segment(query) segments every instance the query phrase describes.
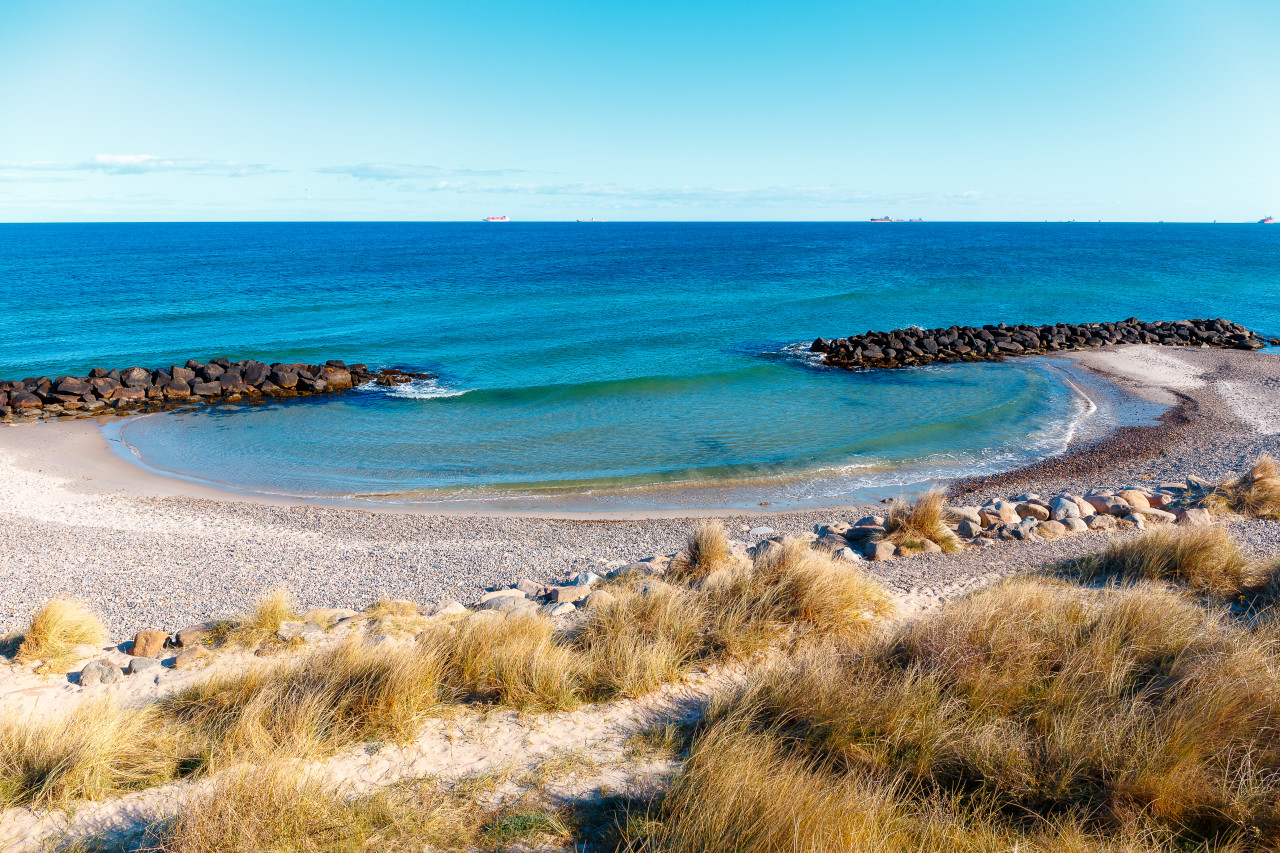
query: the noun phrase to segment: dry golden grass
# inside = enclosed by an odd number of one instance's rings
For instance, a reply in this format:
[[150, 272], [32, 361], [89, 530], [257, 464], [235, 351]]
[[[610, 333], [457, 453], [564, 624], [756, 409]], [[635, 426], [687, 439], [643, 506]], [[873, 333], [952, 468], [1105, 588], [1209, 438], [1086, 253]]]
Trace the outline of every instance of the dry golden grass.
[[554, 626], [547, 618], [537, 616], [509, 618], [468, 619], [458, 625], [457, 631], [438, 635], [448, 661], [447, 679], [464, 695], [525, 710], [568, 709], [581, 703], [582, 680], [578, 663], [571, 649], [556, 641]]
[[1229, 510], [1248, 517], [1275, 520], [1280, 520], [1280, 468], [1272, 457], [1264, 454], [1258, 458], [1251, 470], [1244, 476], [1221, 485], [1207, 501], [1211, 508]]
[[1221, 596], [1237, 595], [1258, 584], [1259, 575], [1226, 528], [1218, 527], [1194, 528], [1166, 526], [1155, 528], [1136, 537], [1112, 541], [1102, 553], [1084, 558], [1075, 563], [1074, 568], [1086, 580], [1109, 577], [1137, 580], [1167, 581], [1184, 585], [1203, 593]]
[[[1280, 629], [1245, 629], [1167, 589], [1153, 586], [1094, 590], [1043, 580], [1016, 580], [970, 597], [856, 651], [811, 644], [723, 702], [712, 716], [713, 726], [696, 742], [689, 767], [650, 834], [662, 850], [794, 850], [855, 849], [863, 837], [888, 839], [877, 850], [1010, 849], [1014, 840], [1030, 849], [1183, 849], [1202, 840], [1235, 839], [1249, 849], [1273, 849], [1280, 841]], [[937, 810], [938, 802], [955, 803], [965, 814]]]
[[159, 713], [182, 728], [190, 747], [213, 767], [231, 760], [262, 760], [275, 756], [309, 756], [325, 754], [350, 745], [374, 739], [401, 741], [412, 739], [424, 719], [452, 696], [444, 681], [448, 664], [445, 649], [422, 643], [386, 649], [353, 640], [300, 659], [234, 673], [215, 675], [160, 701]]
[[[839, 565], [798, 541], [785, 541], [750, 564], [738, 561], [682, 584], [638, 579], [610, 586], [613, 600], [589, 610], [583, 623], [563, 634], [548, 617], [484, 615], [426, 629], [414, 642], [377, 646], [356, 638], [305, 656], [267, 662], [242, 671], [216, 673], [163, 699], [137, 720], [151, 720], [167, 740], [140, 739], [137, 749], [154, 751], [155, 778], [208, 772], [246, 761], [264, 763], [283, 758], [318, 758], [362, 742], [411, 740], [426, 718], [462, 701], [478, 701], [526, 710], [571, 709], [584, 702], [642, 695], [685, 675], [693, 668], [752, 654], [774, 643], [851, 638], [865, 634], [890, 608], [887, 594], [853, 567]], [[89, 797], [134, 784], [136, 758], [118, 759], [93, 731], [82, 739], [78, 726], [61, 731], [63, 753], [83, 740], [85, 750], [108, 756], [103, 781], [69, 786]], [[270, 595], [237, 631], [241, 643], [273, 631], [293, 613], [286, 596]], [[14, 759], [0, 781], [18, 792], [29, 790], [25, 759]], [[42, 744], [51, 736], [43, 727], [12, 726], [8, 742]], [[32, 755], [33, 749], [13, 747], [11, 755]], [[43, 795], [15, 793], [14, 798], [32, 800]]]
[[262, 768], [244, 768], [227, 771], [211, 790], [187, 803], [175, 820], [150, 828], [148, 842], [155, 853], [323, 853], [374, 849], [396, 853], [417, 853], [424, 850], [462, 850], [480, 838], [485, 813], [445, 795], [430, 781], [393, 787], [375, 795], [349, 798], [336, 789], [299, 778], [295, 771], [278, 766]]
[[65, 806], [75, 799], [96, 799], [166, 782], [178, 771], [173, 734], [150, 709], [125, 710], [105, 702], [81, 705], [67, 715], [36, 721], [18, 722], [11, 719], [0, 724], [0, 809], [20, 805], [38, 807]]
[[900, 500], [893, 504], [885, 521], [885, 540], [909, 548], [921, 549], [921, 540], [929, 540], [940, 546], [947, 553], [953, 553], [960, 549], [959, 539], [946, 525], [948, 515], [945, 502], [945, 492], [938, 489], [930, 489], [910, 504]]
[[24, 636], [15, 658], [20, 663], [46, 661], [46, 668], [51, 671], [64, 671], [70, 661], [69, 657], [77, 645], [102, 645], [106, 639], [105, 629], [99, 619], [82, 603], [73, 599], [58, 598], [50, 601], [35, 614]]
[[285, 590], [275, 590], [263, 597], [251, 612], [237, 622], [236, 626], [229, 634], [226, 640], [235, 644], [251, 646], [273, 637], [284, 621], [295, 621], [301, 618], [298, 614], [291, 594]]
[[684, 551], [673, 560], [669, 566], [667, 576], [675, 582], [697, 582], [716, 571], [729, 568], [735, 562], [723, 524], [718, 520], [712, 520], [702, 525], [688, 537]]

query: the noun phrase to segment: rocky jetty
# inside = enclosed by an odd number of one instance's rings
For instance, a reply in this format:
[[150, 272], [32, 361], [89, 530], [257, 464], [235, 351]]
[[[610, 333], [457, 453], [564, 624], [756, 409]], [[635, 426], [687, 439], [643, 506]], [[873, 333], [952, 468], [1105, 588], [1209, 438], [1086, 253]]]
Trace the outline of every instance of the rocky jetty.
[[869, 331], [864, 334], [830, 340], [819, 338], [812, 343], [809, 351], [824, 354], [824, 364], [848, 369], [863, 368], [893, 368], [965, 361], [999, 361], [1010, 356], [1023, 356], [1084, 349], [1116, 344], [1149, 344], [1258, 350], [1268, 343], [1280, 346], [1280, 340], [1261, 338], [1245, 327], [1224, 319], [1146, 322], [1131, 318], [1120, 322], [1043, 325], [1014, 325], [954, 326], [936, 329], [907, 328], [883, 332]]
[[330, 360], [321, 365], [244, 360], [233, 362], [226, 358], [214, 358], [204, 363], [191, 358], [184, 365], [150, 369], [132, 365], [123, 369], [93, 368], [87, 376], [38, 376], [15, 381], [0, 381], [0, 422], [50, 417], [80, 417], [110, 413], [145, 413], [197, 403], [227, 403], [258, 402], [267, 399], [342, 393], [367, 382], [388, 386], [405, 383], [431, 375], [391, 369], [370, 370], [365, 364], [348, 365], [340, 360]]

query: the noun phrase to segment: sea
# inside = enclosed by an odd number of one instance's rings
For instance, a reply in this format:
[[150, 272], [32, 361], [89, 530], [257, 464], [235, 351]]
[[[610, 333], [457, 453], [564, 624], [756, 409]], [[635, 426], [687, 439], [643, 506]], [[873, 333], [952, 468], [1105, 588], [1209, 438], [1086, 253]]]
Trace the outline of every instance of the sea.
[[902, 492], [962, 476], [1006, 470], [1063, 451], [1071, 439], [1108, 428], [1119, 416], [1097, 402], [1102, 391], [1062, 359], [1027, 359], [885, 371], [826, 369], [806, 350], [813, 339], [901, 327], [1227, 317], [1270, 337], [1280, 334], [1280, 225], [991, 223], [473, 223], [0, 224], [0, 378], [86, 373], [92, 367], [179, 365], [191, 357], [320, 362], [333, 358], [429, 372], [437, 377], [394, 388], [367, 387], [345, 395], [109, 419], [103, 430], [117, 453], [150, 470], [242, 491], [342, 503], [416, 504], [444, 509], [617, 510], [831, 505]]

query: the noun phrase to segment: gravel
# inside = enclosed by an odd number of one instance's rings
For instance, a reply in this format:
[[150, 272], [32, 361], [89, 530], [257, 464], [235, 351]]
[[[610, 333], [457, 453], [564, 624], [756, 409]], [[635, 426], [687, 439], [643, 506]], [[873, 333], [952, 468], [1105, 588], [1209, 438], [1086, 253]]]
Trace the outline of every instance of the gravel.
[[[486, 589], [509, 585], [523, 577], [550, 584], [576, 572], [676, 551], [701, 518], [584, 521], [522, 517], [396, 514], [338, 507], [273, 505], [183, 497], [144, 498], [110, 494], [108, 486], [64, 487], [54, 474], [0, 455], [0, 598], [0, 632], [23, 630], [33, 611], [57, 594], [82, 598], [100, 614], [115, 640], [145, 628], [177, 629], [196, 621], [236, 615], [274, 588], [289, 589], [302, 607], [363, 607], [381, 598], [405, 598], [424, 604], [451, 598], [473, 603]], [[1217, 480], [1245, 469], [1260, 452], [1280, 453], [1280, 438], [1238, 418], [1213, 383], [1229, 374], [1235, 395], [1248, 394], [1250, 378], [1273, 383], [1280, 360], [1240, 352], [1192, 352], [1206, 371], [1201, 384], [1177, 389], [1179, 403], [1156, 426], [1126, 428], [1100, 443], [1083, 442], [1064, 455], [1008, 474], [957, 484], [958, 504], [1031, 491], [1042, 493], [1178, 479], [1190, 473]], [[907, 611], [927, 607], [1003, 575], [1040, 568], [1104, 547], [1107, 534], [1087, 533], [1056, 540], [1000, 544], [955, 555], [930, 554], [867, 565], [867, 570], [895, 592]], [[763, 524], [785, 535], [811, 531], [814, 526], [884, 512], [881, 506], [723, 518], [731, 535], [752, 545], [759, 537], [746, 532]], [[1233, 526], [1248, 551], [1259, 559], [1280, 554], [1280, 523], [1248, 522]], [[1275, 407], [1255, 395], [1251, 404]]]

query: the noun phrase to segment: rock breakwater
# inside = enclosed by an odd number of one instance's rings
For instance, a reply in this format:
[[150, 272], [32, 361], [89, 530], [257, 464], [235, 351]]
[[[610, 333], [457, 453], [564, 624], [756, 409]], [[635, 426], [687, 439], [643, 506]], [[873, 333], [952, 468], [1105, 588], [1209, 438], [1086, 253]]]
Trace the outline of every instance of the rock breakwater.
[[1257, 350], [1269, 343], [1280, 345], [1280, 340], [1261, 338], [1245, 327], [1224, 319], [1204, 319], [1148, 322], [1130, 318], [1119, 322], [1042, 325], [1012, 325], [956, 326], [934, 329], [908, 328], [883, 332], [869, 331], [864, 334], [829, 340], [818, 337], [809, 348], [811, 352], [822, 353], [824, 364], [848, 369], [863, 368], [893, 368], [965, 361], [1000, 361], [1008, 357], [1087, 349], [1115, 344], [1148, 344]]
[[146, 413], [193, 404], [260, 402], [265, 399], [343, 393], [367, 382], [389, 386], [432, 377], [428, 374], [386, 368], [371, 370], [364, 364], [348, 365], [340, 360], [329, 360], [320, 365], [215, 358], [204, 363], [190, 358], [184, 365], [150, 369], [134, 366], [121, 369], [94, 368], [85, 376], [40, 376], [0, 382], [0, 422], [43, 418]]

